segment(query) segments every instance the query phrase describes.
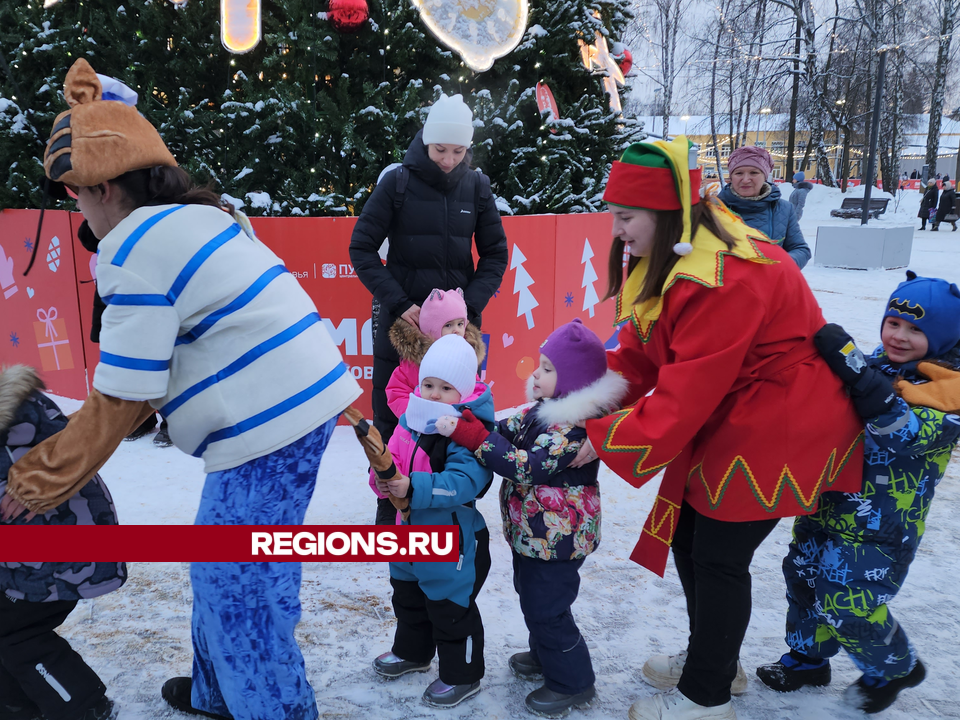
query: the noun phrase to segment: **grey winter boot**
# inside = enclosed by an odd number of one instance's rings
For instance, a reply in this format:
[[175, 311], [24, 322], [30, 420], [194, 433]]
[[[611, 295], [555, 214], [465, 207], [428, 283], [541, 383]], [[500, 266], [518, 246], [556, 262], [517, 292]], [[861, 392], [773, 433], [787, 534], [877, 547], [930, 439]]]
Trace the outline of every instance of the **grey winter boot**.
[[430, 706], [440, 708], [447, 708], [455, 706], [480, 692], [480, 681], [471, 684], [449, 685], [438, 678], [427, 689], [423, 695], [423, 702]]
[[373, 665], [376, 672], [383, 677], [390, 678], [396, 678], [408, 673], [415, 672], [425, 672], [430, 669], [432, 660], [430, 660], [425, 663], [420, 662], [403, 660], [391, 652], [380, 655], [374, 660]]

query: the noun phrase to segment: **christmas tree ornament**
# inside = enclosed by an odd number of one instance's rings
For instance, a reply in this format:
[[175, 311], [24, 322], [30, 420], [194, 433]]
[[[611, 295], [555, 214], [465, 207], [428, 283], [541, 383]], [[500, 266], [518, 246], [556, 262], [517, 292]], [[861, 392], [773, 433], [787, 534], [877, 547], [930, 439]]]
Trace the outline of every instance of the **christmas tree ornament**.
[[347, 34], [359, 31], [369, 19], [369, 10], [366, 0], [330, 0], [328, 8], [327, 17], [331, 24], [338, 32]]
[[581, 52], [581, 57], [585, 67], [589, 70], [598, 69], [604, 73], [603, 86], [608, 95], [610, 108], [616, 112], [621, 112], [622, 108], [618, 86], [625, 86], [625, 77], [620, 67], [615, 61], [609, 50], [605, 37], [598, 31], [595, 35], [595, 41], [594, 45], [588, 45], [583, 39], [577, 39]]
[[[536, 90], [536, 96], [539, 110], [542, 113], [549, 111], [554, 121], [560, 119], [558, 108], [553, 94], [549, 86], [545, 83], [537, 83]], [[556, 128], [551, 127], [550, 132], [554, 134], [558, 132]]]
[[467, 66], [477, 72], [488, 71], [496, 59], [509, 53], [517, 46], [526, 29], [528, 14], [528, 0], [412, 0], [427, 27], [439, 41], [459, 54]]
[[221, 16], [221, 40], [224, 47], [232, 53], [241, 54], [251, 51], [259, 42], [261, 38], [261, 17], [262, 9], [260, 0], [220, 0]]
[[617, 54], [620, 69], [623, 75], [627, 76], [632, 68], [633, 60], [632, 53], [628, 47], [624, 46], [621, 53]]

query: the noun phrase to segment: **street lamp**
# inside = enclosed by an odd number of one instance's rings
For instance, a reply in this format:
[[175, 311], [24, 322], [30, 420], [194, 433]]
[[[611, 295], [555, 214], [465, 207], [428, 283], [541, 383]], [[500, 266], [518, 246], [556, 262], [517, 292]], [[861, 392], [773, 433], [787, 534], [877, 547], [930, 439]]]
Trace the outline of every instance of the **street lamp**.
[[[764, 148], [767, 149], [767, 138], [768, 122], [764, 121]], [[759, 112], [763, 115], [768, 115], [772, 112], [770, 108], [762, 108]], [[759, 132], [759, 126], [758, 129]]]

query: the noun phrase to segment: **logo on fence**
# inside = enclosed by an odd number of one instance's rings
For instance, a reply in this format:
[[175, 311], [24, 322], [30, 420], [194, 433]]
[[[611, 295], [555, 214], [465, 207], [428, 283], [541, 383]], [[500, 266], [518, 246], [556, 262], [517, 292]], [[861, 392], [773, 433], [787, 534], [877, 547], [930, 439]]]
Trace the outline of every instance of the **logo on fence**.
[[322, 266], [322, 277], [326, 279], [335, 278], [337, 277], [337, 265], [332, 263], [323, 263]]

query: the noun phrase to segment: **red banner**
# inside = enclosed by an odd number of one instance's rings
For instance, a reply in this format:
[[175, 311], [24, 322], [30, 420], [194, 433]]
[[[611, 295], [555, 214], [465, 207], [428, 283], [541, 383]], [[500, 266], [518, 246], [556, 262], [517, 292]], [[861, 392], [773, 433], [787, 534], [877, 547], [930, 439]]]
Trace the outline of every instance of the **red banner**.
[[362, 562], [406, 561], [427, 562], [458, 562], [461, 557], [458, 526], [367, 526], [345, 525], [306, 526], [201, 526], [197, 525], [53, 526], [0, 525], [0, 562], [254, 562], [273, 561]]
[[[615, 344], [612, 301], [600, 302], [606, 288], [611, 219], [604, 214], [522, 216], [502, 218], [508, 242], [509, 262], [501, 286], [484, 311], [482, 327], [489, 354], [482, 370], [484, 380], [492, 385], [497, 408], [506, 408], [525, 402], [525, 381], [539, 361], [539, 347], [555, 327], [578, 317], [612, 348]], [[41, 251], [57, 236], [61, 255], [59, 268], [52, 270], [43, 251], [25, 284], [21, 276], [36, 229], [37, 211], [4, 211], [0, 213], [0, 240], [7, 254], [0, 258], [0, 363], [21, 362], [36, 366], [54, 394], [80, 399], [87, 394], [99, 357], [98, 345], [89, 341], [96, 256], [83, 249], [74, 232], [82, 221], [80, 214], [46, 213]], [[357, 218], [252, 218], [258, 237], [282, 259], [316, 304], [326, 326], [352, 372], [366, 392], [356, 404], [369, 417], [373, 362], [371, 297], [355, 273], [349, 257], [349, 240]], [[4, 257], [13, 258], [12, 281], [5, 287]]]

